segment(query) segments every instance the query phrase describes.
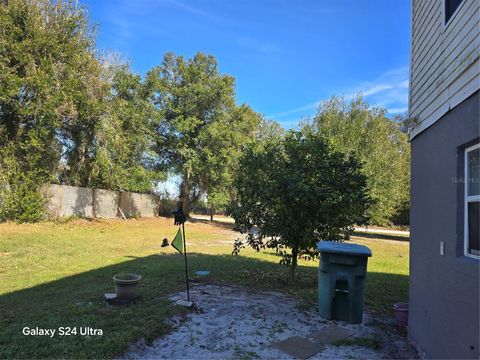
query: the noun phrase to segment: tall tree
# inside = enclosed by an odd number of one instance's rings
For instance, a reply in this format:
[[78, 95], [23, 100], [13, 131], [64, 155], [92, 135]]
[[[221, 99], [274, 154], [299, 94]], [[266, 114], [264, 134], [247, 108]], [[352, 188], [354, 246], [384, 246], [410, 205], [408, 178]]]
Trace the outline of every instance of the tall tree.
[[[366, 193], [366, 178], [361, 172], [361, 165], [355, 158], [336, 151], [322, 135], [310, 133], [306, 135], [291, 131], [283, 138], [273, 137], [249, 147], [240, 161], [240, 170], [235, 180], [236, 198], [230, 210], [240, 231], [247, 234], [247, 244], [257, 250], [265, 248], [276, 248], [283, 256], [282, 262], [291, 264], [291, 275], [293, 280], [298, 256], [317, 257], [316, 242], [323, 240], [339, 241], [348, 239], [353, 230], [353, 225], [365, 223], [368, 219], [366, 214], [370, 201]], [[245, 244], [240, 241], [235, 244], [234, 252], [237, 253]], [[257, 227], [260, 231], [252, 232], [252, 227]]]
[[232, 198], [234, 191], [232, 181], [238, 170], [238, 163], [243, 150], [244, 145], [254, 140], [254, 134], [260, 120], [260, 116], [248, 106], [244, 104], [236, 107], [221, 121], [219, 121], [208, 130], [202, 140], [204, 147], [201, 157], [198, 179], [200, 187], [208, 194], [208, 204], [212, 213], [217, 209], [225, 209]]
[[26, 165], [52, 172], [57, 165], [61, 149], [58, 140], [58, 131], [69, 119], [78, 117], [82, 110], [82, 106], [96, 96], [96, 86], [91, 86], [92, 79], [97, 77], [100, 66], [93, 53], [94, 45], [93, 35], [83, 8], [69, 2], [11, 0], [0, 4], [0, 21], [1, 25], [0, 50], [0, 147], [15, 143], [17, 148], [16, 156], [21, 160], [26, 156], [21, 147], [34, 146], [36, 152], [42, 155], [39, 164], [29, 164], [21, 161]]
[[108, 89], [102, 100], [102, 109], [95, 127], [90, 134], [91, 151], [86, 152], [84, 162], [87, 166], [78, 161], [78, 155], [82, 153], [82, 143], [78, 141], [71, 141], [66, 147], [67, 168], [64, 173], [64, 181], [76, 185], [119, 190], [145, 192], [152, 191], [156, 182], [164, 178], [163, 174], [157, 167], [156, 155], [153, 151], [155, 133], [154, 129], [156, 112], [151, 101], [152, 91], [151, 84], [143, 80], [139, 75], [132, 73], [128, 65], [124, 63], [114, 64], [104, 63], [102, 73], [102, 78], [108, 85]]
[[0, 219], [37, 220], [41, 218], [44, 198], [39, 189], [43, 183], [51, 181], [75, 185], [135, 191], [151, 191], [156, 181], [162, 178], [153, 148], [155, 137], [156, 112], [152, 102], [152, 84], [133, 74], [125, 64], [108, 64], [98, 57], [95, 48], [95, 31], [89, 24], [86, 10], [75, 1], [27, 0], [0, 1], [0, 109]]
[[333, 145], [337, 150], [350, 154], [355, 154], [363, 164], [362, 171], [367, 176], [369, 195], [376, 202], [370, 209], [371, 223], [381, 225], [387, 224], [396, 213], [404, 209], [409, 200], [410, 153], [407, 135], [400, 132], [398, 121], [385, 117], [385, 109], [370, 107], [360, 95], [348, 102], [343, 98], [334, 97], [330, 100], [323, 103], [313, 121], [303, 127], [303, 132], [313, 131], [323, 135], [331, 140]]
[[[97, 77], [101, 67], [94, 54], [94, 33], [89, 26], [85, 10], [73, 2], [42, 0], [11, 0], [0, 2], [0, 172], [3, 172], [4, 192], [0, 196], [3, 200], [3, 205], [10, 203], [9, 198], [14, 197], [17, 190], [27, 197], [39, 199], [38, 188], [42, 182], [52, 179], [52, 174], [57, 175], [64, 142], [71, 141], [65, 138], [64, 130], [71, 127], [73, 123], [79, 123], [77, 130], [87, 134], [97, 119], [95, 115], [102, 86]], [[26, 196], [25, 191], [31, 192]]]
[[147, 76], [147, 82], [152, 83], [155, 89], [154, 102], [157, 108], [162, 114], [162, 118], [157, 125], [157, 151], [164, 164], [182, 177], [181, 192], [184, 213], [188, 215], [190, 208], [190, 195], [193, 188], [198, 188], [210, 192], [212, 198], [222, 199], [226, 190], [221, 186], [229, 182], [228, 178], [240, 148], [255, 131], [260, 118], [246, 105], [237, 107], [235, 103], [234, 78], [219, 72], [216, 60], [213, 56], [198, 53], [190, 59], [167, 52], [161, 65], [151, 70]]

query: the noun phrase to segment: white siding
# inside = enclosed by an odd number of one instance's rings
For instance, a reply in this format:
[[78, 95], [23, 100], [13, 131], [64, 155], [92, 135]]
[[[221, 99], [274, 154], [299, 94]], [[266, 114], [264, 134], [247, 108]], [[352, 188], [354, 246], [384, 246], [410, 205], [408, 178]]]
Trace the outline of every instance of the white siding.
[[480, 0], [464, 0], [446, 25], [444, 21], [444, 0], [413, 0], [412, 9], [412, 24], [409, 101], [409, 116], [418, 118], [419, 124], [410, 132], [412, 138], [431, 125], [452, 108], [467, 98], [480, 88], [480, 62]]

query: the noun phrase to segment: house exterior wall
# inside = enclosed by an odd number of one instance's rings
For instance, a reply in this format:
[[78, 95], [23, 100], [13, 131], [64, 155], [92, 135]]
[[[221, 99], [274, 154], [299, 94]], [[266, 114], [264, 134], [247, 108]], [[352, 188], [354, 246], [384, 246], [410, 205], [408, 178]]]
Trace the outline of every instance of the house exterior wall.
[[480, 59], [480, 0], [464, 0], [449, 21], [445, 25], [444, 0], [412, 0], [412, 23], [411, 46], [409, 102], [409, 117], [416, 117], [420, 123], [411, 132], [412, 138], [433, 124], [451, 109], [466, 99], [479, 89]]
[[[409, 324], [409, 335], [422, 355], [429, 358], [479, 358], [479, 318], [479, 304], [480, 260], [464, 256], [464, 149], [478, 142], [480, 132], [479, 91], [451, 110], [425, 131], [416, 136], [411, 143], [412, 154], [411, 173], [411, 210]], [[440, 255], [440, 244], [444, 241], [444, 255]]]

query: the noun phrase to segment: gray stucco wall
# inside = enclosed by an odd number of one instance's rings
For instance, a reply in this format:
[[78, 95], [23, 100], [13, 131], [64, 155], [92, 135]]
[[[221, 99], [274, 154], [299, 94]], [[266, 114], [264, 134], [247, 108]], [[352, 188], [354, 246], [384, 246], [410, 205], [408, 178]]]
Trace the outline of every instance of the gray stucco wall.
[[76, 216], [87, 218], [110, 218], [121, 217], [122, 213], [127, 217], [153, 217], [158, 215], [160, 202], [158, 196], [147, 194], [143, 194], [128, 192], [122, 192], [99, 189], [94, 189], [62, 185], [49, 184], [44, 187], [47, 199], [47, 209], [51, 216], [55, 218], [61, 217]]
[[115, 218], [119, 212], [118, 207], [120, 199], [120, 192], [116, 191], [112, 191], [100, 189], [93, 189], [94, 197], [94, 216], [100, 218]]
[[93, 218], [93, 190], [89, 188], [50, 184], [45, 186], [45, 189], [47, 193], [47, 207], [50, 214], [54, 217], [62, 217], [77, 216], [85, 218]]
[[159, 205], [160, 205], [158, 196], [148, 194], [144, 194], [128, 192], [122, 192], [120, 198], [120, 207], [124, 213], [125, 217], [133, 217], [139, 215], [143, 217], [150, 217], [157, 216], [159, 211]]
[[[479, 324], [480, 320], [479, 305], [480, 260], [463, 256], [464, 162], [463, 149], [478, 142], [480, 132], [479, 91], [442, 117], [439, 121], [413, 139], [411, 144], [412, 156], [410, 266], [409, 335], [423, 356], [430, 358], [479, 358]], [[444, 256], [440, 255], [440, 241], [445, 243]]]

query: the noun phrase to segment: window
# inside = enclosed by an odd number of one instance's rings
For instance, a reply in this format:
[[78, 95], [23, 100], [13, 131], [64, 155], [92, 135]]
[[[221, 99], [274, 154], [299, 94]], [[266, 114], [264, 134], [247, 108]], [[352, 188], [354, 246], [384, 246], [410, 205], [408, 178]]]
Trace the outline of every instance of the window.
[[465, 149], [465, 228], [465, 255], [477, 258], [480, 258], [480, 233], [479, 229], [480, 219], [480, 144]]
[[448, 23], [449, 20], [455, 12], [463, 0], [444, 0], [445, 4], [445, 24]]

